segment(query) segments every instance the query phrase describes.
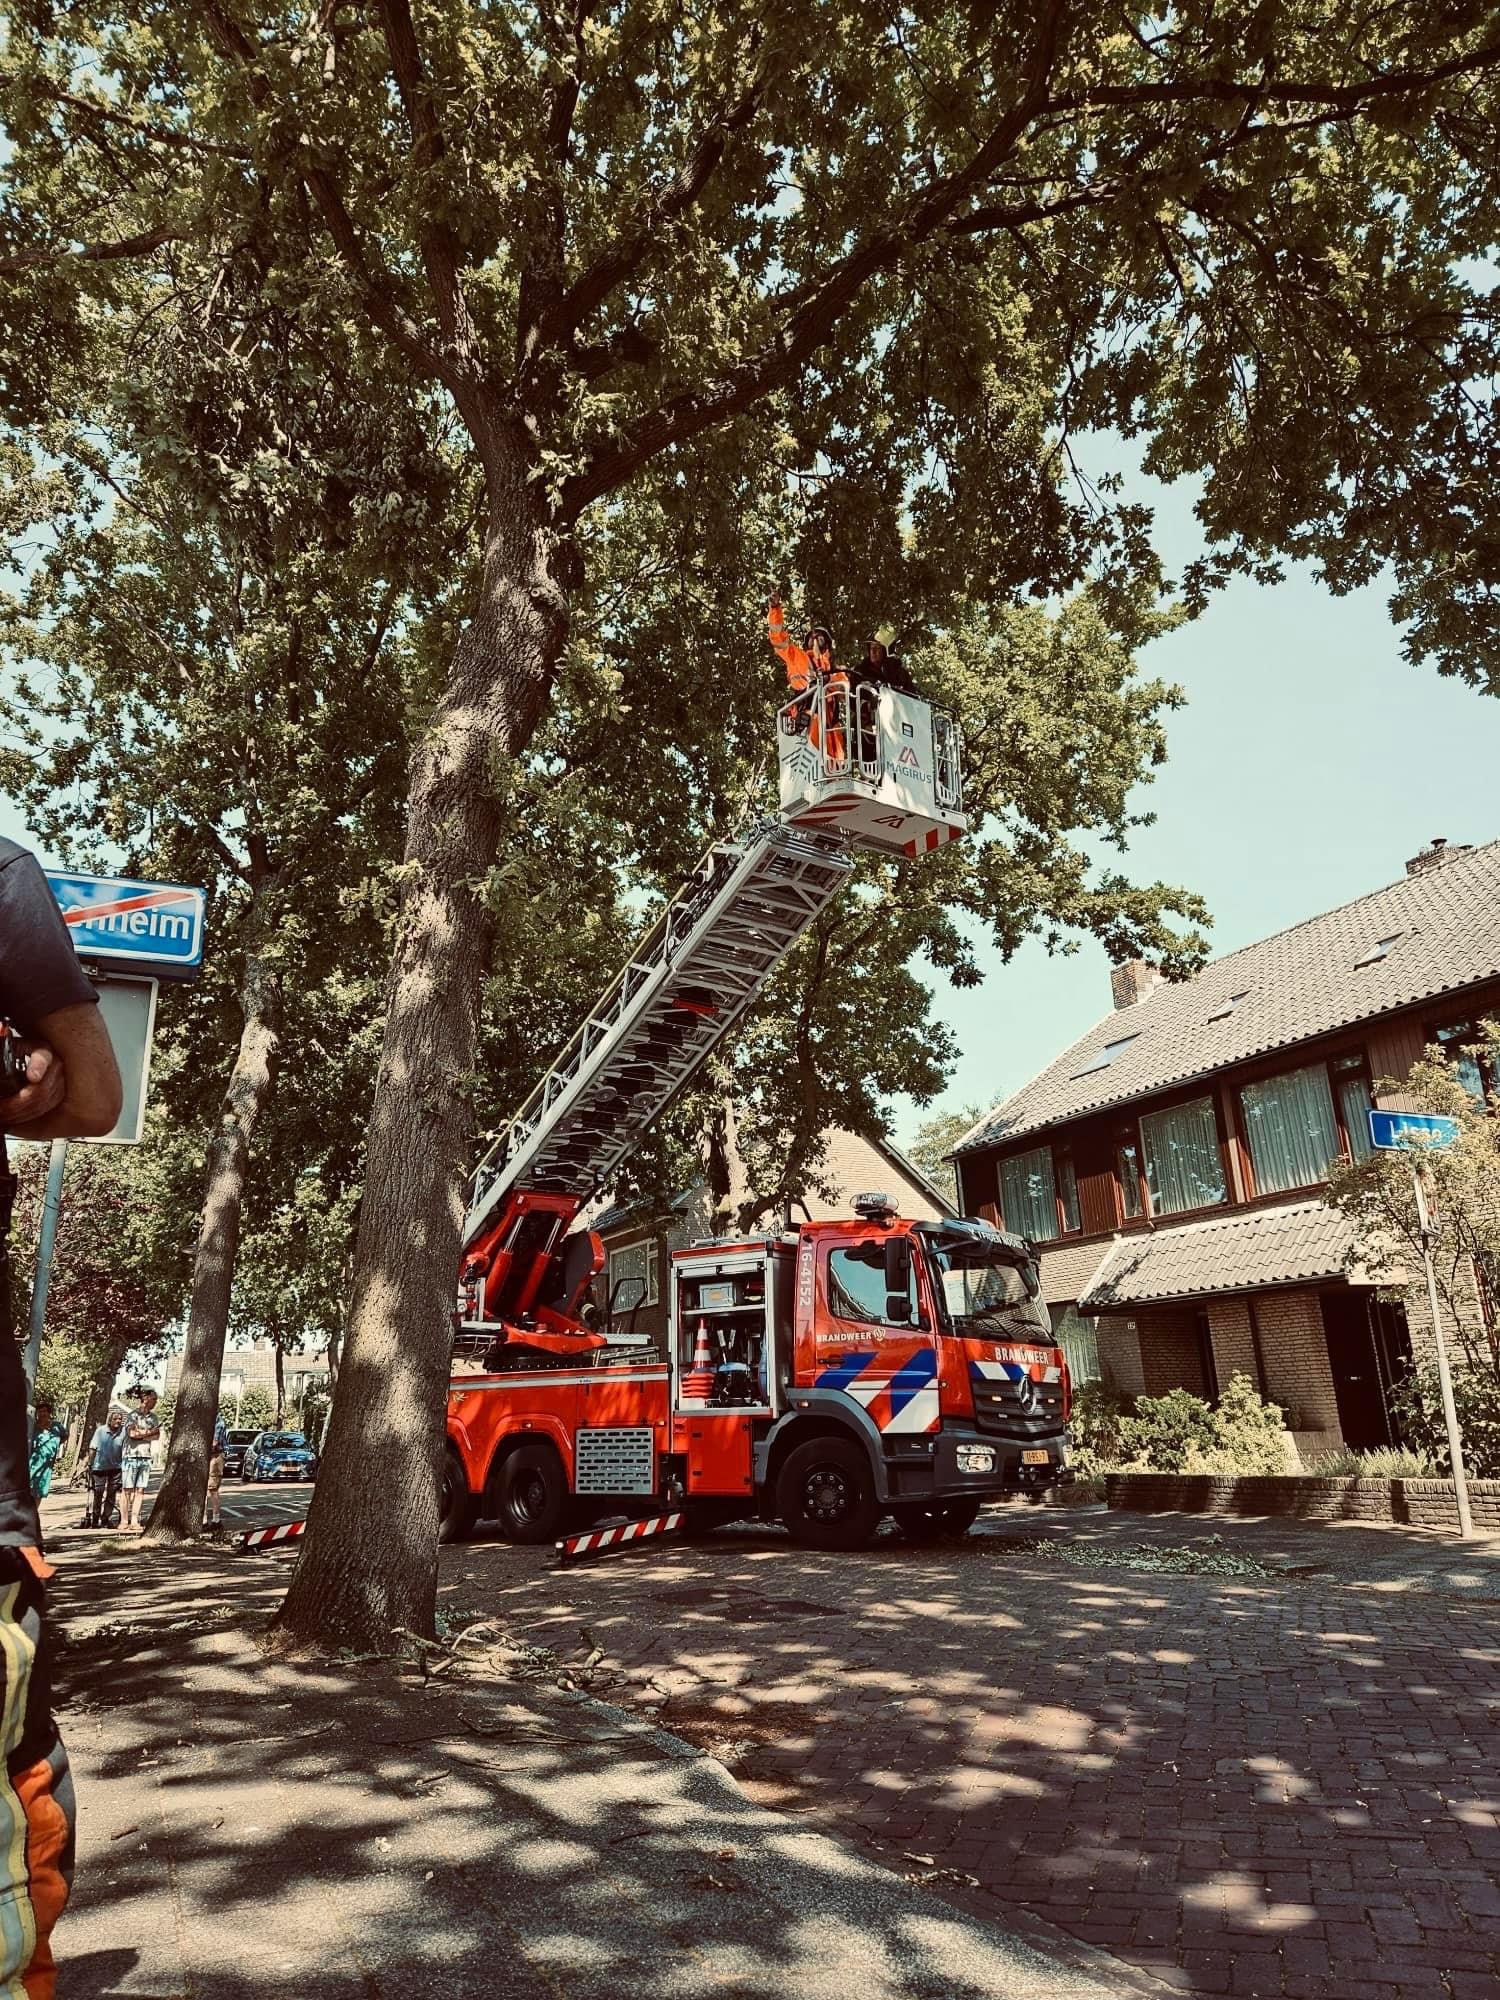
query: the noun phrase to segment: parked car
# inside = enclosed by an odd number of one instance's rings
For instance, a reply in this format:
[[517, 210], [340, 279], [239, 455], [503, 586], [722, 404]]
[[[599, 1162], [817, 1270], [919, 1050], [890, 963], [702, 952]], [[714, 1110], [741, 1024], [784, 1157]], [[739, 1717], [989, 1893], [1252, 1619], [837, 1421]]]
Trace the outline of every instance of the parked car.
[[257, 1433], [245, 1450], [242, 1475], [245, 1482], [286, 1480], [291, 1481], [311, 1481], [316, 1477], [318, 1458], [301, 1431], [267, 1429]]
[[224, 1474], [228, 1477], [242, 1476], [247, 1446], [251, 1445], [259, 1433], [255, 1429], [230, 1427], [227, 1432], [227, 1442], [225, 1452]]

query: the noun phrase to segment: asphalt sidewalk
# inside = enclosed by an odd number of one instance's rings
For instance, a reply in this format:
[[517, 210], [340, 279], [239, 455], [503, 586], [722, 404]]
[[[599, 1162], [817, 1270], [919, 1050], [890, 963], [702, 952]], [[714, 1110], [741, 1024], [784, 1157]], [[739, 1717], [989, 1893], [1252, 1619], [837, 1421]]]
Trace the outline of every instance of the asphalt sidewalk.
[[708, 1994], [760, 2000], [1109, 2000], [1161, 1992], [1152, 1980], [1028, 1917], [992, 1924], [946, 1902], [930, 1871], [888, 1872], [843, 1843], [751, 1803], [714, 1759], [588, 1693], [589, 1655], [569, 1665], [481, 1626], [427, 1669], [367, 1661], [308, 1667], [266, 1657], [256, 1635], [284, 1585], [286, 1559], [197, 1550], [160, 1552], [83, 1535], [56, 1540], [60, 1710], [81, 1798], [76, 1894], [56, 1938], [68, 2000], [398, 2000], [501, 1995], [506, 2000], [670, 2000]]

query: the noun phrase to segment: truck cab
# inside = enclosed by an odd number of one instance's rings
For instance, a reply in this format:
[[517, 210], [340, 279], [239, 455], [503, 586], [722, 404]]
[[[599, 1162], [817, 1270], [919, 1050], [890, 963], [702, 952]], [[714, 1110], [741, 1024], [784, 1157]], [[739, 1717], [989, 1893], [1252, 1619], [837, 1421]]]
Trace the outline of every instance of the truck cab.
[[858, 1197], [855, 1216], [761, 1236], [709, 1239], [672, 1255], [665, 1353], [580, 1325], [572, 1357], [538, 1352], [534, 1333], [493, 1345], [484, 1360], [455, 1375], [449, 1409], [450, 1467], [444, 1522], [494, 1511], [515, 1539], [537, 1541], [610, 1512], [684, 1504], [700, 1525], [749, 1516], [782, 1521], [797, 1541], [820, 1548], [860, 1547], [887, 1514], [914, 1540], [965, 1532], [986, 1498], [1044, 1490], [1066, 1476], [1067, 1371], [1040, 1300], [1036, 1260], [1029, 1245], [981, 1222], [903, 1220], [884, 1196]]

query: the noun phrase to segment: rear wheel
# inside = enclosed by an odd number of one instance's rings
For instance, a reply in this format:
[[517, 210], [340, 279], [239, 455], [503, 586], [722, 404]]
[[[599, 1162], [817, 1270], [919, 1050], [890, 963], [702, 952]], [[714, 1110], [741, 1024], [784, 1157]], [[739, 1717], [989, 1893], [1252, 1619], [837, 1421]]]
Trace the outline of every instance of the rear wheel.
[[946, 1502], [902, 1505], [891, 1510], [897, 1527], [905, 1538], [919, 1544], [930, 1544], [964, 1537], [980, 1513], [980, 1499], [960, 1499]]
[[479, 1498], [470, 1492], [463, 1464], [457, 1452], [450, 1447], [445, 1449], [440, 1503], [439, 1542], [444, 1543], [458, 1542], [470, 1538], [479, 1516]]
[[503, 1463], [498, 1480], [499, 1517], [509, 1540], [520, 1545], [538, 1545], [553, 1539], [565, 1529], [570, 1497], [562, 1464], [552, 1445], [539, 1443], [520, 1447]]
[[802, 1545], [815, 1548], [849, 1550], [866, 1546], [881, 1518], [866, 1453], [860, 1445], [845, 1437], [817, 1437], [791, 1451], [782, 1467], [776, 1486], [778, 1514], [793, 1538]]

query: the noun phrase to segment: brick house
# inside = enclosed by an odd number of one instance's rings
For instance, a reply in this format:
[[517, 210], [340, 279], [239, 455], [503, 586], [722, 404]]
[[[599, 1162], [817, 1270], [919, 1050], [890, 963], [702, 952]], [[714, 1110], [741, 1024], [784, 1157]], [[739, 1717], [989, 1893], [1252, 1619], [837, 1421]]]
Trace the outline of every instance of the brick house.
[[[1347, 1270], [1347, 1225], [1318, 1196], [1332, 1158], [1366, 1153], [1374, 1079], [1404, 1077], [1427, 1043], [1463, 1045], [1479, 1019], [1500, 1014], [1500, 842], [1455, 849], [1437, 840], [1391, 885], [1213, 961], [1192, 981], [1170, 985], [1139, 961], [1112, 969], [1113, 1012], [971, 1130], [955, 1149], [962, 1209], [1032, 1237], [1041, 1248], [1044, 1292], [1076, 1373], [1139, 1395], [1181, 1386], [1210, 1397], [1238, 1369], [1285, 1410], [1303, 1463], [1343, 1444], [1362, 1449], [1397, 1441], [1388, 1399], [1394, 1376], [1430, 1348], [1430, 1323], [1420, 1285], [1383, 1299], [1374, 1274]], [[1466, 1056], [1460, 1074], [1481, 1098], [1485, 1082]], [[1470, 1310], [1480, 1323], [1491, 1309], [1476, 1284]], [[1409, 1274], [1383, 1273], [1387, 1292]]]
[[[591, 1224], [605, 1242], [607, 1268], [595, 1288], [601, 1307], [612, 1298], [617, 1324], [632, 1312], [630, 1330], [655, 1337], [666, 1334], [666, 1289], [663, 1279], [669, 1254], [711, 1234], [707, 1193], [699, 1186], [677, 1197], [665, 1219], [639, 1204], [607, 1209]], [[813, 1220], [850, 1215], [853, 1194], [876, 1189], [891, 1195], [903, 1217], [929, 1221], [951, 1211], [951, 1201], [900, 1150], [887, 1140], [872, 1140], [847, 1130], [828, 1133], [820, 1175], [833, 1192], [829, 1199], [809, 1194], [805, 1207]]]

